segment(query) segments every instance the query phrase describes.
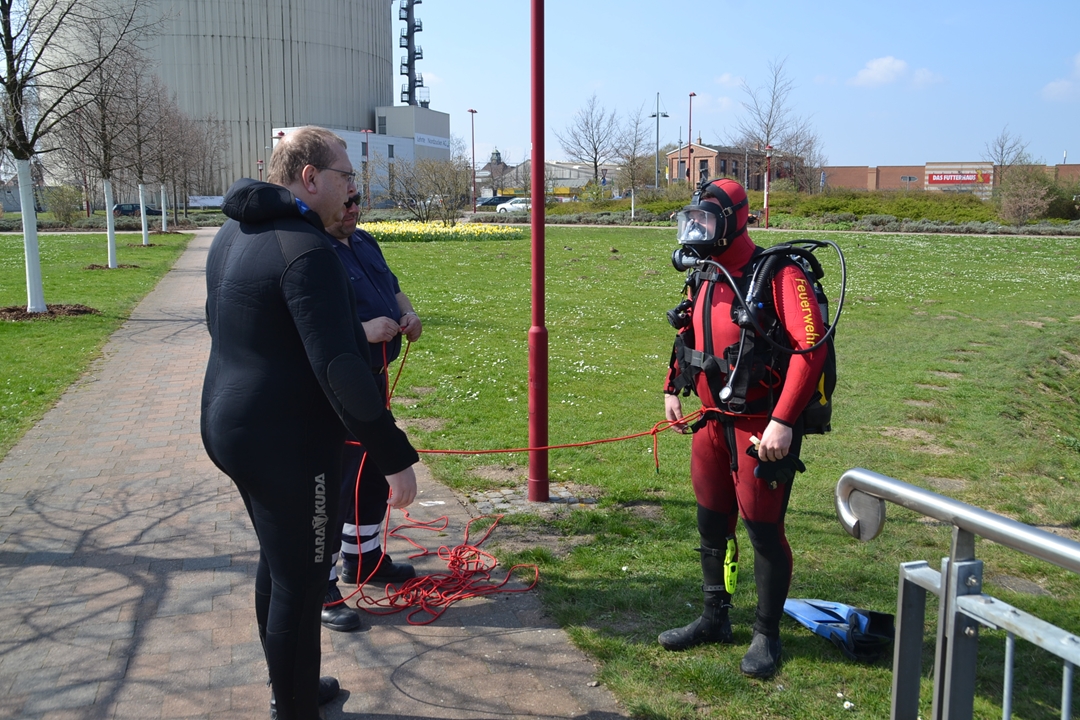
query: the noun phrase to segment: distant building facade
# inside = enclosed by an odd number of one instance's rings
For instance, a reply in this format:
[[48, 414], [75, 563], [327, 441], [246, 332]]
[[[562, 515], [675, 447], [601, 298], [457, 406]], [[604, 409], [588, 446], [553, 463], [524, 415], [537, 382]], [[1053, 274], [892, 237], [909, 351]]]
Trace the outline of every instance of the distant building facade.
[[[764, 188], [764, 178], [767, 165], [773, 180], [789, 175], [785, 162], [776, 154], [770, 163], [766, 163], [766, 152], [761, 149], [706, 145], [699, 141], [666, 153], [666, 170], [668, 182], [690, 182], [696, 186], [702, 178], [727, 177], [735, 179], [749, 189], [760, 190]], [[691, 165], [694, 171], [692, 176], [688, 169]]]
[[[826, 187], [868, 190], [885, 190], [918, 189], [930, 191], [971, 193], [988, 200], [1001, 176], [1000, 168], [988, 162], [931, 162], [924, 165], [906, 166], [835, 166], [823, 168]], [[1080, 181], [1080, 164], [1060, 164], [1045, 167], [1045, 172], [1055, 180], [1070, 182]]]
[[[388, 170], [396, 162], [411, 162], [422, 157], [445, 161], [451, 158], [450, 115], [421, 106], [407, 105], [379, 107], [374, 109], [376, 132], [362, 132], [338, 128], [330, 128], [346, 141], [347, 154], [354, 168], [360, 175], [361, 191], [367, 196], [379, 197], [387, 194], [389, 178]], [[297, 128], [284, 127], [272, 129], [274, 143]]]

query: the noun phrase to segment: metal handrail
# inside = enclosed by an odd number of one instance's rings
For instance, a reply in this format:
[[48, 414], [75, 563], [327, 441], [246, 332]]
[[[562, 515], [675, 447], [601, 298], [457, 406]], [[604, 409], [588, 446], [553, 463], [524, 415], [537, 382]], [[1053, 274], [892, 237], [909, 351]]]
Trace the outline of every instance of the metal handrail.
[[[861, 468], [854, 468], [844, 473], [838, 482], [835, 493], [837, 514], [846, 531], [854, 537], [865, 541], [877, 537], [885, 523], [884, 501], [891, 502], [929, 517], [948, 523], [1001, 545], [1021, 551], [1073, 572], [1080, 573], [1080, 543], [952, 499], [878, 473]], [[878, 501], [879, 507], [866, 502], [867, 498], [853, 497], [853, 493], [862, 493]]]

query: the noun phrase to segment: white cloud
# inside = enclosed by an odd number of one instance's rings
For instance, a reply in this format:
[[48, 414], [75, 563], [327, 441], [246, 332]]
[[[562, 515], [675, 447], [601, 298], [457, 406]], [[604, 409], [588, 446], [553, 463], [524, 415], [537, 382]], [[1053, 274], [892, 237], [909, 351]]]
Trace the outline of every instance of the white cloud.
[[907, 72], [907, 62], [890, 56], [869, 60], [864, 68], [857, 73], [855, 77], [849, 80], [849, 84], [866, 87], [876, 87], [892, 83], [900, 79]]
[[726, 72], [714, 80], [716, 84], [728, 87], [740, 87], [742, 83], [742, 79]]
[[1044, 99], [1050, 101], [1066, 101], [1080, 97], [1080, 53], [1073, 58], [1071, 77], [1067, 78], [1057, 79], [1046, 84], [1043, 88], [1041, 94]]
[[425, 71], [426, 72], [422, 72], [425, 86], [430, 86], [442, 84], [443, 80], [441, 77], [433, 73]]
[[914, 74], [912, 81], [912, 86], [917, 89], [920, 89], [944, 82], [945, 78], [941, 75], [926, 68], [920, 68]]
[[1075, 92], [1075, 83], [1069, 80], [1062, 79], [1053, 81], [1045, 85], [1042, 90], [1042, 95], [1043, 99], [1051, 101], [1059, 101], [1071, 99]]

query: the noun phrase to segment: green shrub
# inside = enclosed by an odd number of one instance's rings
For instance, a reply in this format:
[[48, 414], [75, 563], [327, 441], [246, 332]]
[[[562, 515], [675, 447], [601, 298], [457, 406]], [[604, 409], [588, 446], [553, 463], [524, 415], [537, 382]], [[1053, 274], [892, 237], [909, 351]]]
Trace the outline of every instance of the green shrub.
[[80, 213], [83, 194], [80, 189], [70, 186], [56, 186], [45, 188], [42, 192], [46, 206], [57, 222], [64, 226], [70, 227]]

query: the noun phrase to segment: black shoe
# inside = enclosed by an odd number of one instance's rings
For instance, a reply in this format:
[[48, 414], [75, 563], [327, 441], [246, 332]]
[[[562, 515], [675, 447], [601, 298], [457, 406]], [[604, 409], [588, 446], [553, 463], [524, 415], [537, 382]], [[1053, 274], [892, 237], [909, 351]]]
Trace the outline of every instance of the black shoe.
[[[336, 582], [329, 584], [321, 614], [321, 621], [323, 626], [334, 631], [348, 632], [358, 629], [363, 625], [358, 611], [342, 601], [342, 596]], [[330, 605], [335, 602], [339, 604]]]
[[[371, 569], [379, 562], [380, 553], [376, 553], [373, 559], [369, 560], [362, 557], [360, 574], [362, 579], [375, 583], [392, 583], [399, 584], [416, 577], [416, 570], [410, 563], [395, 563], [389, 555], [384, 556], [374, 575], [368, 578], [371, 573]], [[353, 585], [357, 584], [357, 567], [343, 563], [340, 579], [344, 583]]]
[[666, 650], [675, 651], [683, 650], [707, 643], [731, 644], [733, 640], [732, 629], [726, 611], [716, 620], [710, 620], [701, 615], [693, 622], [686, 626], [662, 632], [658, 637], [659, 644]]
[[762, 679], [772, 677], [777, 671], [781, 658], [782, 650], [780, 638], [771, 638], [759, 633], [755, 633], [748, 651], [742, 659], [740, 666], [741, 672], [748, 676]]
[[[334, 699], [340, 693], [340, 688], [338, 680], [333, 677], [327, 676], [325, 677], [320, 677], [317, 698], [318, 705], [323, 705], [328, 703]], [[276, 701], [272, 691], [270, 703], [270, 716], [271, 720], [277, 720]]]

